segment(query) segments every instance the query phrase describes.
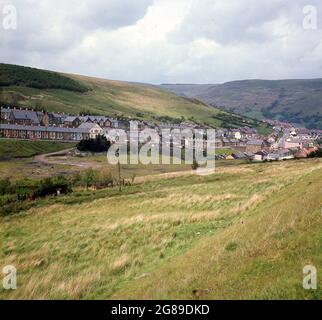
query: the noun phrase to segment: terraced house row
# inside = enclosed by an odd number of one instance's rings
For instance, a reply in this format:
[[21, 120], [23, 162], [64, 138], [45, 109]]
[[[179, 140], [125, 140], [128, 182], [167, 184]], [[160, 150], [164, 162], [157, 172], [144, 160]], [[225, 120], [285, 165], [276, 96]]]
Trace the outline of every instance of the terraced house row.
[[60, 127], [75, 128], [79, 127], [82, 123], [90, 123], [97, 124], [103, 128], [111, 128], [124, 127], [124, 128], [128, 125], [125, 121], [109, 118], [105, 116], [72, 116], [60, 113], [37, 111], [19, 108], [12, 108], [1, 107], [1, 124], [12, 124], [16, 125], [37, 126], [55, 127], [58, 126]]
[[54, 127], [34, 126], [15, 125], [9, 124], [0, 124], [0, 137], [3, 138], [28, 139], [35, 140], [47, 140], [70, 141], [80, 141], [83, 139], [94, 138], [98, 135], [104, 133], [102, 128], [95, 124], [82, 125], [77, 128]]

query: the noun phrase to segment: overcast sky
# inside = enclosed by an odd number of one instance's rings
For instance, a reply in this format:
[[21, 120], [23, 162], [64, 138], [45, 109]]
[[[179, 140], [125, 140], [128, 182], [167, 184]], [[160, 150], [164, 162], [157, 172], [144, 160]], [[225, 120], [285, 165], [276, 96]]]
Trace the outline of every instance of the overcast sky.
[[[0, 18], [2, 23], [7, 16], [3, 11], [6, 5], [14, 5], [17, 11], [17, 30], [6, 30], [0, 24], [0, 62], [4, 62], [113, 79], [154, 83], [220, 83], [233, 80], [254, 78], [273, 79], [322, 77], [322, 0], [144, 0], [0, 0]], [[317, 11], [317, 24], [315, 29], [307, 29], [303, 27], [303, 18], [312, 27], [315, 21], [307, 19], [303, 9], [306, 5], [314, 5]]]

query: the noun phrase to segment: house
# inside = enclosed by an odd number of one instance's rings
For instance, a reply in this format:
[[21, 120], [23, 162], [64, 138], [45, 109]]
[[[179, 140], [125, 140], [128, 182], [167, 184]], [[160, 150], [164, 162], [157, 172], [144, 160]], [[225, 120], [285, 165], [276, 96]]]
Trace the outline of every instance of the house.
[[307, 158], [309, 154], [317, 150], [317, 148], [315, 147], [308, 147], [310, 148], [305, 148], [301, 150], [296, 151], [294, 155], [295, 158]]
[[255, 154], [257, 152], [261, 151], [263, 147], [263, 140], [258, 140], [259, 139], [255, 140], [251, 140], [247, 141], [246, 146], [246, 152], [250, 152]]
[[279, 146], [280, 148], [284, 149], [295, 148], [302, 149], [303, 147], [301, 139], [298, 137], [287, 137], [289, 138], [284, 138], [280, 139]]
[[1, 110], [1, 123], [9, 123], [10, 119], [10, 117], [11, 109], [9, 108], [1, 107], [0, 112]]
[[87, 123], [82, 123], [78, 128], [78, 129], [82, 129], [87, 130], [88, 133], [90, 138], [95, 139], [98, 135], [102, 135], [104, 133], [103, 130], [98, 124], [94, 123], [89, 123], [85, 122]]
[[66, 117], [64, 114], [62, 114], [50, 112], [49, 114], [48, 112], [49, 124], [51, 126], [61, 126], [63, 124]]
[[9, 118], [9, 122], [12, 124], [30, 126], [40, 125], [40, 122], [37, 114], [35, 111], [18, 109], [12, 109]]
[[129, 125], [130, 125], [128, 121], [124, 120], [119, 120], [118, 123], [118, 128], [123, 130], [127, 130], [129, 129]]
[[239, 145], [239, 140], [235, 139], [229, 139], [225, 138], [221, 141], [223, 141], [223, 147], [235, 147]]
[[264, 151], [258, 151], [260, 152], [256, 152], [254, 155], [253, 160], [256, 161], [261, 162], [267, 160], [267, 157], [268, 153]]
[[248, 155], [242, 152], [238, 153], [231, 155], [237, 160], [247, 160], [250, 158], [247, 156]]
[[69, 116], [64, 119], [64, 127], [71, 128], [75, 128], [79, 127], [82, 122], [80, 118], [78, 117], [73, 116]]
[[294, 159], [294, 156], [290, 150], [286, 149], [282, 149], [278, 150], [278, 152], [279, 157], [278, 160], [287, 160]]
[[112, 127], [112, 123], [111, 120], [105, 117], [102, 117], [98, 123], [102, 128], [110, 128]]
[[65, 118], [66, 117], [62, 115], [57, 113], [48, 112], [44, 112], [42, 117], [41, 120], [41, 125], [46, 126], [60, 126], [62, 125]]
[[267, 160], [270, 161], [277, 161], [279, 158], [279, 154], [274, 152], [270, 153], [268, 153], [267, 156]]

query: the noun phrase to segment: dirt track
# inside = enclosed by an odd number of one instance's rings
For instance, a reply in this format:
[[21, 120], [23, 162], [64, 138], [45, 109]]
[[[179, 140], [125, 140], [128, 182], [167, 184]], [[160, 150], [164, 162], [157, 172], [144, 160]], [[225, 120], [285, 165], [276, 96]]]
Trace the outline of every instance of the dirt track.
[[[95, 169], [100, 168], [100, 165], [98, 164], [86, 162], [75, 162], [67, 161], [67, 157], [65, 156], [71, 151], [75, 149], [73, 148], [72, 148], [60, 151], [36, 156], [35, 159], [36, 161], [42, 164], [51, 165], [65, 165], [74, 166], [85, 169], [93, 168]], [[60, 158], [55, 158], [58, 157]]]

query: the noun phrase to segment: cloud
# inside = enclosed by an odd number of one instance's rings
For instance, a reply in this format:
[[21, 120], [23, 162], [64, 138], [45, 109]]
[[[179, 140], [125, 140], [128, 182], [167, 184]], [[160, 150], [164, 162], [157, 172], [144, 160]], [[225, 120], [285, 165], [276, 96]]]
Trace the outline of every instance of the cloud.
[[311, 0], [310, 4], [315, 5], [318, 11], [318, 28], [314, 30], [305, 30], [302, 25], [303, 19], [303, 7], [308, 4], [306, 0], [289, 1], [285, 0], [258, 1], [252, 0], [167, 0], [81, 1], [18, 0], [10, 2], [16, 5], [18, 12], [18, 29], [13, 32], [0, 32], [1, 61], [108, 78], [133, 81], [157, 83], [165, 82], [214, 83], [238, 79], [255, 78], [277, 79], [282, 78], [306, 78], [321, 76], [322, 36], [322, 6], [319, 0]]

